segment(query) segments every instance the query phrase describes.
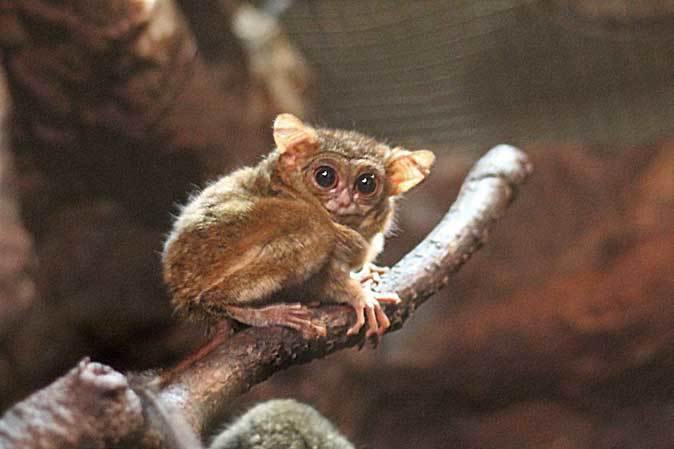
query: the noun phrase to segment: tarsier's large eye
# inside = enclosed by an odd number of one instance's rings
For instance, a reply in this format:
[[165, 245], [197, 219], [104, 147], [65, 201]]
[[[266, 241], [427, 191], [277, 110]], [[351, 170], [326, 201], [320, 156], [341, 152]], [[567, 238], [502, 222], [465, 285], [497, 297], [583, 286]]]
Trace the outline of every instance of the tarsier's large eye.
[[377, 180], [375, 175], [371, 173], [363, 173], [357, 178], [356, 183], [356, 188], [360, 193], [368, 195], [374, 193], [377, 187]]
[[315, 182], [321, 187], [326, 189], [331, 188], [336, 184], [337, 178], [337, 173], [332, 167], [328, 166], [320, 166], [315, 170], [314, 175]]

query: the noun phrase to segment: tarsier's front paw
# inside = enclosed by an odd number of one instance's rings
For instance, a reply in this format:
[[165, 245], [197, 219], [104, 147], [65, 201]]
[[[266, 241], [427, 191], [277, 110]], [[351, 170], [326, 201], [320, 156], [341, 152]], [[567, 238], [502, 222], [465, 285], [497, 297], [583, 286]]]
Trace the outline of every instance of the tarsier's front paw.
[[401, 301], [398, 295], [393, 292], [388, 292], [384, 293], [374, 292], [364, 288], [363, 291], [364, 295], [360, 296], [351, 303], [356, 313], [356, 323], [347, 331], [347, 335], [354, 335], [359, 332], [367, 319], [368, 327], [365, 338], [369, 339], [375, 337], [376, 343], [391, 325], [390, 321], [381, 307], [382, 304], [397, 304]]
[[391, 270], [390, 268], [385, 266], [378, 266], [369, 262], [364, 265], [360, 271], [351, 273], [351, 277], [356, 280], [362, 285], [366, 288], [370, 288], [379, 284], [381, 280], [381, 276]]

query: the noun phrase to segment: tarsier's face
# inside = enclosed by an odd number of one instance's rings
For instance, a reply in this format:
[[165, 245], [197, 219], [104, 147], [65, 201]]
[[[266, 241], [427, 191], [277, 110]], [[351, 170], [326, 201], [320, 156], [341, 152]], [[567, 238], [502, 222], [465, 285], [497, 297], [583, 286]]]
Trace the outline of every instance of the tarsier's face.
[[434, 160], [434, 154], [427, 150], [411, 151], [400, 148], [392, 148], [360, 133], [349, 131], [312, 128], [290, 114], [280, 114], [274, 124], [274, 137], [280, 153], [278, 162], [280, 174], [287, 184], [297, 190], [307, 191], [319, 201], [336, 222], [369, 232], [381, 232], [390, 220], [391, 206], [390, 198], [403, 193], [425, 179]]
[[357, 221], [371, 212], [372, 208], [389, 206], [385, 202], [387, 198], [386, 174], [382, 168], [365, 159], [350, 159], [336, 153], [325, 152], [320, 154], [306, 165], [303, 171], [304, 181], [310, 190], [330, 213], [336, 221], [345, 224], [353, 224]]

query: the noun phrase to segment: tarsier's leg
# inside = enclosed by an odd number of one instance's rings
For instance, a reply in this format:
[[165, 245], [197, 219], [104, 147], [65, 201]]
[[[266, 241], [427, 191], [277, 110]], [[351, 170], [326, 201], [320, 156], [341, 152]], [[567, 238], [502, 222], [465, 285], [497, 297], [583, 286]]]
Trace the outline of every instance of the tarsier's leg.
[[[311, 217], [310, 212], [290, 201], [268, 201], [256, 207], [254, 217], [264, 217], [265, 223], [252, 220], [246, 224], [251, 231], [242, 238], [247, 242], [242, 252], [226, 251], [223, 256], [228, 258], [210, 282], [193, 301], [201, 308], [210, 310], [212, 315], [221, 314], [248, 325], [257, 326], [267, 326], [280, 325], [301, 331], [304, 336], [315, 337], [327, 334], [324, 326], [311, 323], [311, 315], [306, 307], [298, 304], [281, 304], [265, 307], [257, 307], [262, 298], [271, 298], [288, 286], [301, 284], [314, 273], [320, 270], [331, 252], [334, 243], [327, 234], [332, 224]], [[269, 226], [269, 217], [274, 217], [274, 226]], [[308, 298], [297, 298], [304, 301]]]
[[161, 386], [163, 386], [171, 382], [176, 376], [184, 371], [206, 356], [229, 337], [232, 329], [231, 322], [227, 319], [223, 319], [214, 326], [214, 332], [209, 341], [190, 354], [176, 366], [166, 373], [162, 375], [159, 379]]
[[278, 325], [288, 327], [300, 331], [305, 338], [314, 338], [320, 336], [325, 336], [327, 332], [325, 327], [311, 321], [311, 313], [306, 307], [298, 303], [287, 304], [283, 303], [258, 308], [254, 307], [226, 306], [224, 308], [227, 314], [236, 320], [242, 323], [257, 327], [265, 327]]
[[208, 342], [196, 350], [179, 365], [186, 364], [189, 366], [209, 353], [220, 344], [229, 338], [232, 331], [232, 325], [228, 319], [223, 319], [217, 323], [213, 327], [212, 335]]
[[[261, 327], [281, 325], [294, 329], [302, 333], [305, 338], [310, 339], [327, 335], [326, 327], [311, 322], [311, 313], [306, 307], [298, 303], [288, 304], [284, 303], [257, 308], [248, 306], [243, 307], [233, 306], [223, 306], [225, 313], [232, 319], [251, 326]], [[161, 376], [160, 384], [165, 385], [171, 382], [175, 377], [210, 353], [229, 337], [232, 327], [229, 319], [224, 318], [215, 325], [213, 337], [177, 365], [177, 366]]]

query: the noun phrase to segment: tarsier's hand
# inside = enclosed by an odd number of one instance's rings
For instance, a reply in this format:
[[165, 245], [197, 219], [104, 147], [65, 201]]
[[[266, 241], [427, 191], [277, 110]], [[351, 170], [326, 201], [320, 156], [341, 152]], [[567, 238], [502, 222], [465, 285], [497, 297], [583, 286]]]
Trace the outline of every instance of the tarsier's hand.
[[386, 274], [391, 268], [384, 266], [378, 266], [369, 262], [364, 265], [360, 271], [351, 273], [351, 277], [359, 282], [366, 288], [371, 288], [376, 286], [380, 284], [381, 279], [381, 275]]
[[368, 262], [359, 272], [351, 273], [351, 278], [361, 284], [362, 293], [350, 303], [356, 313], [356, 322], [347, 332], [348, 336], [358, 333], [367, 318], [368, 328], [366, 335], [367, 340], [374, 337], [375, 345], [390, 326], [390, 321], [386, 315], [382, 308], [382, 304], [397, 304], [401, 301], [397, 293], [393, 292], [375, 292], [371, 289], [377, 286], [381, 280], [380, 276], [388, 271], [389, 267], [380, 267]]

